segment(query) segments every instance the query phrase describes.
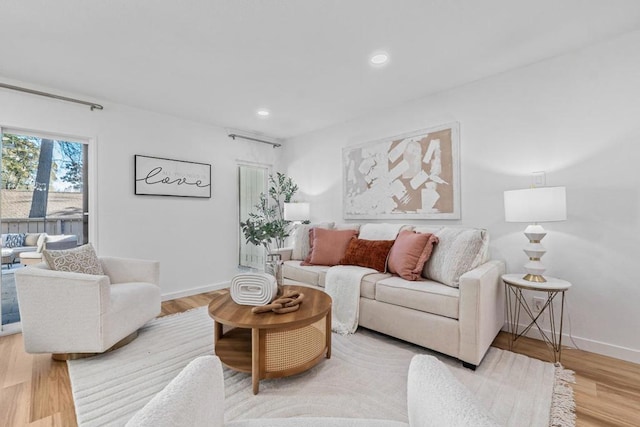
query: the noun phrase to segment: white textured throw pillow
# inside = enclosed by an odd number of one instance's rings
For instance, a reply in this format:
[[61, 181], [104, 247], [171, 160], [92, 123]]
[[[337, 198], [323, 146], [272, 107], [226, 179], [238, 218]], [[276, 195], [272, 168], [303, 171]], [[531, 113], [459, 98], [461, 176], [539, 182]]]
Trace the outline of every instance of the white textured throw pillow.
[[76, 248], [64, 250], [44, 250], [43, 255], [51, 270], [80, 273], [98, 275], [104, 274], [101, 264], [91, 244], [87, 244]]
[[402, 224], [388, 223], [366, 223], [361, 226], [358, 238], [366, 240], [395, 240], [401, 229], [411, 229]]
[[451, 287], [459, 287], [459, 280], [460, 276], [484, 263], [487, 259], [489, 240], [488, 233], [483, 229], [443, 227], [435, 233], [439, 240], [423, 270], [423, 276], [429, 279], [440, 282]]
[[311, 224], [297, 224], [293, 236], [293, 245], [291, 257], [292, 260], [305, 260], [309, 254], [310, 250], [309, 231], [313, 228], [333, 229], [334, 224], [333, 222], [321, 222], [323, 223]]

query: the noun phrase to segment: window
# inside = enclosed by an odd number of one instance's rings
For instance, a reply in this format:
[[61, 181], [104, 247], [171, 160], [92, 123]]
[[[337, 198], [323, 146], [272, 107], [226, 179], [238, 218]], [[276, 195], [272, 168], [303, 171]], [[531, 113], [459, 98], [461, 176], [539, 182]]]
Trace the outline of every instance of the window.
[[[253, 211], [255, 206], [260, 200], [260, 193], [267, 193], [267, 187], [269, 167], [262, 165], [239, 164], [239, 222], [244, 222], [248, 217], [249, 213]], [[239, 226], [239, 266], [261, 269], [264, 269], [265, 257], [264, 248], [247, 243]]]

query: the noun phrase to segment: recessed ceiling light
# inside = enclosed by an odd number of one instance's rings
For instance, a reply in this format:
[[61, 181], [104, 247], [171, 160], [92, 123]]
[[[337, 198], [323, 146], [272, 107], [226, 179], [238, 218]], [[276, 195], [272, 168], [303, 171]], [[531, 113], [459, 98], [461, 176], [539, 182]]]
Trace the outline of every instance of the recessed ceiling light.
[[264, 109], [260, 109], [258, 110], [257, 111], [257, 115], [262, 117], [266, 117], [270, 115], [270, 112], [268, 110]]
[[384, 65], [388, 62], [389, 58], [388, 54], [385, 52], [376, 52], [371, 55], [370, 59], [370, 63], [375, 66], [380, 66]]

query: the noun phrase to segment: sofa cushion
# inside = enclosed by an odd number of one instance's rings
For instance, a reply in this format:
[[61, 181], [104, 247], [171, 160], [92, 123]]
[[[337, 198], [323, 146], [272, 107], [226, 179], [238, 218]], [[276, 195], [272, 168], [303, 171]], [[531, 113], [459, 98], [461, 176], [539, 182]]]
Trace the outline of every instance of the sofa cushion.
[[488, 246], [489, 242], [488, 233], [482, 229], [443, 227], [435, 233], [440, 242], [435, 246], [430, 258], [425, 265], [422, 275], [426, 278], [437, 281], [449, 286], [459, 287], [459, 279], [461, 275], [477, 267], [486, 261], [488, 253]]
[[319, 228], [312, 228], [309, 232], [311, 244], [311, 251], [308, 257], [302, 263], [302, 265], [325, 265], [330, 266], [337, 265], [344, 255], [351, 239], [357, 235], [357, 231], [353, 230], [330, 230]]
[[378, 281], [376, 285], [375, 298], [378, 301], [409, 308], [455, 319], [458, 319], [459, 313], [459, 289], [444, 285], [434, 281], [409, 281], [393, 275], [392, 277]]
[[432, 234], [416, 233], [413, 231], [403, 230], [398, 235], [389, 253], [388, 268], [390, 273], [394, 273], [407, 280], [418, 280], [421, 276], [422, 271], [425, 263], [429, 258], [433, 249], [433, 245], [438, 242], [438, 238]]
[[37, 252], [37, 248], [34, 246], [22, 246], [20, 247], [12, 248], [13, 252], [19, 256], [23, 253], [36, 252]]
[[293, 241], [291, 259], [301, 261], [306, 259], [310, 251], [309, 230], [312, 228], [317, 227], [325, 229], [332, 229], [334, 222], [322, 222], [324, 223], [310, 224], [299, 224], [297, 225], [293, 234]]
[[360, 226], [359, 237], [360, 239], [373, 240], [394, 240], [402, 228], [406, 227], [401, 224], [381, 223], [368, 223]]
[[369, 274], [363, 277], [360, 288], [360, 296], [364, 298], [371, 299], [375, 299], [376, 290], [376, 286], [379, 281], [388, 278], [392, 277], [392, 275], [387, 273], [372, 273], [374, 274]]
[[42, 257], [42, 253], [37, 252], [33, 249], [35, 248], [29, 248], [32, 250], [28, 251], [23, 251], [19, 253], [19, 258], [20, 256], [21, 260], [26, 259], [41, 259]]
[[[366, 298], [371, 299], [375, 299], [375, 286], [378, 281], [391, 276], [390, 274], [384, 273], [372, 273], [374, 274], [369, 274], [363, 277], [360, 287], [360, 296]], [[318, 286], [322, 288], [326, 288], [326, 279], [328, 268], [318, 272]]]
[[347, 248], [345, 255], [340, 261], [340, 265], [352, 265], [371, 268], [381, 272], [386, 272], [386, 263], [389, 252], [395, 240], [368, 240], [360, 239], [353, 237]]
[[87, 244], [73, 249], [59, 250], [43, 250], [43, 256], [51, 270], [71, 272], [98, 275], [103, 275], [104, 273], [102, 266], [91, 244]]
[[24, 242], [24, 246], [37, 246], [38, 242], [38, 240], [42, 234], [43, 233], [26, 233], [25, 235]]
[[76, 235], [47, 235], [44, 246], [48, 249], [53, 250], [70, 249], [78, 246], [77, 237]]
[[283, 262], [283, 274], [284, 278], [316, 286], [324, 287], [324, 276], [326, 275], [326, 271], [331, 267], [327, 266], [302, 266], [300, 260], [292, 260]]
[[358, 232], [359, 232], [361, 225], [357, 223], [339, 223], [341, 224], [336, 224], [334, 225], [334, 229], [339, 230], [354, 230]]

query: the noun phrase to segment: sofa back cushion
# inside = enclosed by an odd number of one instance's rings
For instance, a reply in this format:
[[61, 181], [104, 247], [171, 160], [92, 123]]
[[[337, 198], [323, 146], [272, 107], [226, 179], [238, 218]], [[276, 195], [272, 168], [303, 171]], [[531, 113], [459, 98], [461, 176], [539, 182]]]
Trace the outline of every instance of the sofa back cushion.
[[414, 281], [420, 279], [425, 263], [429, 258], [432, 252], [434, 244], [438, 243], [438, 238], [434, 235], [430, 233], [417, 233], [413, 231], [403, 230], [398, 235], [389, 253], [388, 267], [388, 271], [398, 275], [406, 280]]
[[391, 248], [395, 240], [370, 240], [360, 239], [353, 237], [350, 241], [344, 257], [340, 260], [339, 264], [344, 265], [353, 265], [371, 268], [381, 272], [386, 272], [386, 262]]
[[334, 229], [339, 230], [354, 230], [358, 232], [359, 232], [361, 225], [358, 223], [337, 223], [334, 225]]
[[374, 240], [393, 240], [398, 236], [399, 231], [405, 226], [401, 224], [385, 223], [367, 223], [360, 226], [359, 235], [359, 239]]
[[37, 246], [38, 240], [42, 233], [26, 233], [25, 236], [24, 242], [24, 246]]
[[459, 279], [461, 275], [479, 266], [487, 260], [489, 240], [488, 234], [485, 229], [463, 228], [444, 227], [437, 230], [435, 234], [439, 241], [435, 246], [430, 258], [425, 264], [422, 274], [425, 278], [437, 281], [449, 286], [459, 287]]
[[312, 228], [309, 232], [311, 244], [311, 250], [308, 257], [302, 263], [302, 265], [322, 265], [333, 266], [338, 264], [343, 257], [352, 238], [358, 235], [356, 230], [331, 230], [320, 228]]
[[306, 259], [310, 252], [309, 229], [315, 228], [332, 229], [334, 222], [322, 222], [324, 223], [308, 224], [298, 224], [295, 229], [293, 236], [293, 241], [291, 259], [302, 261]]

